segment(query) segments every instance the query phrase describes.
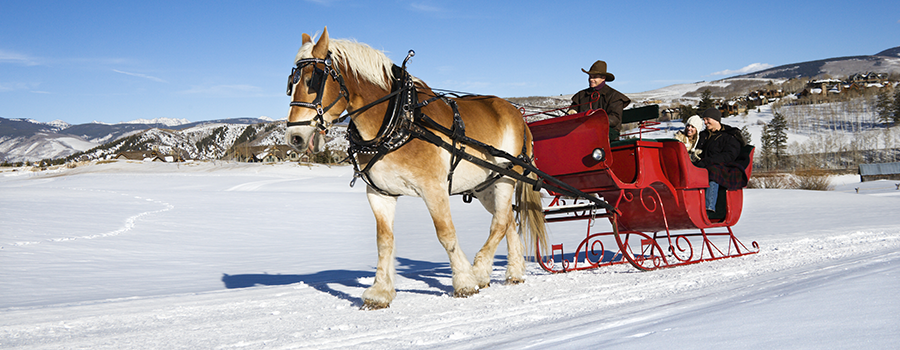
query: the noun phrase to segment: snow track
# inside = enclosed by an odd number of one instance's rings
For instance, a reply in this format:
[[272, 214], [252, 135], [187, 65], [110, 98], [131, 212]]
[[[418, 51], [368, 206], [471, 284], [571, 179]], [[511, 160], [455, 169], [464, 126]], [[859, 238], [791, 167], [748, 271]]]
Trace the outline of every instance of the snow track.
[[[51, 188], [63, 201], [67, 196], [78, 197], [84, 197], [77, 194], [79, 192], [87, 191], [94, 192], [94, 196], [99, 193], [101, 197], [104, 196], [122, 196], [126, 199], [116, 199], [111, 201], [119, 203], [126, 202], [136, 203], [143, 207], [143, 203], [151, 203], [159, 209], [143, 211], [122, 220], [122, 226], [116, 229], [106, 232], [89, 233], [73, 236], [65, 236], [63, 232], [57, 232], [55, 237], [47, 237], [37, 241], [20, 241], [4, 243], [0, 241], [0, 244], [15, 246], [24, 246], [38, 244], [45, 242], [61, 242], [72, 241], [80, 239], [93, 239], [116, 236], [133, 230], [136, 225], [138, 220], [149, 215], [165, 212], [175, 208], [172, 204], [150, 198], [145, 198], [125, 193], [119, 193], [114, 191], [86, 189], [82, 188]], [[67, 195], [64, 193], [76, 193], [72, 195]], [[65, 214], [63, 213], [52, 213], [55, 214]], [[85, 219], [90, 221], [90, 218]]]

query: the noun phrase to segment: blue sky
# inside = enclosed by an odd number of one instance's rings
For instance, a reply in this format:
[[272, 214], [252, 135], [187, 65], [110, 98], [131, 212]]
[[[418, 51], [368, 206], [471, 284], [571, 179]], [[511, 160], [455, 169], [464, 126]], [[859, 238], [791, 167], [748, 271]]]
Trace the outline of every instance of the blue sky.
[[507, 1], [352, 1], [348, 0], [288, 1], [86, 1], [3, 0], [0, 4], [0, 118], [29, 118], [45, 122], [59, 119], [74, 124], [96, 121], [113, 123], [141, 118], [181, 118], [197, 121], [223, 118], [267, 116], [276, 119], [286, 116], [289, 101], [283, 90], [303, 33], [318, 34], [327, 25], [331, 37], [354, 39], [385, 51], [398, 64], [410, 48], [417, 52], [409, 66], [410, 72], [437, 88], [512, 97], [570, 94], [586, 86], [586, 75], [580, 71], [599, 59], [605, 60], [617, 79], [609, 85], [623, 92], [641, 92], [681, 83], [715, 80], [741, 73], [747, 67], [765, 67], [842, 56], [869, 55], [900, 45], [900, 1], [773, 1], [733, 2], [711, 1]]

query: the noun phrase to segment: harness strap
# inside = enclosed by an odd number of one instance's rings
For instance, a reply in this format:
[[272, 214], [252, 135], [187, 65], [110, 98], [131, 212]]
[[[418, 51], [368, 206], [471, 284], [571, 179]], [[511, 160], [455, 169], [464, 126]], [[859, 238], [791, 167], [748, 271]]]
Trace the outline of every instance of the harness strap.
[[[450, 137], [453, 143], [452, 145], [453, 149], [458, 149], [460, 153], [465, 153], [465, 144], [457, 147], [458, 139], [465, 136], [465, 126], [459, 114], [456, 102], [450, 99], [440, 96], [443, 101], [450, 106], [453, 112], [453, 120], [452, 131]], [[458, 156], [457, 152], [451, 152], [450, 168], [448, 174], [448, 191], [451, 196], [452, 194], [452, 186], [453, 176], [456, 168], [462, 159], [462, 158]], [[440, 97], [435, 95], [435, 98]]]
[[[535, 167], [528, 157], [517, 157], [479, 141], [466, 137], [460, 138], [460, 142], [483, 149], [490, 155], [510, 160], [510, 167], [504, 168], [465, 152], [460, 152], [450, 144], [446, 142], [440, 137], [423, 127], [419, 122], [411, 125], [410, 131], [413, 137], [419, 138], [443, 148], [452, 153], [458, 152], [460, 157], [473, 164], [512, 178], [532, 185], [535, 190], [539, 190], [545, 185], [545, 181], [548, 181], [547, 187], [553, 191], [564, 195], [586, 199], [610, 212], [619, 213], [617, 209], [608, 203], [594, 196], [589, 195], [568, 184], [556, 179]], [[452, 131], [435, 122], [426, 115], [422, 115], [421, 122], [428, 124], [427, 127], [434, 129], [448, 136]], [[529, 178], [527, 173], [520, 174], [511, 170], [513, 166], [519, 166], [538, 175], [536, 179]]]
[[[484, 143], [465, 136], [465, 127], [455, 102], [441, 94], [418, 104], [415, 86], [405, 68], [406, 62], [414, 54], [411, 50], [402, 67], [393, 66], [398, 78], [391, 93], [367, 105], [348, 113], [348, 115], [359, 113], [393, 98], [393, 108], [389, 107], [377, 137], [372, 140], [366, 141], [362, 140], [352, 121], [347, 134], [351, 145], [348, 154], [354, 165], [354, 176], [351, 186], [361, 177], [373, 190], [384, 195], [397, 196], [378, 187], [373, 182], [368, 174], [373, 165], [389, 152], [404, 145], [412, 137], [431, 143], [448, 151], [451, 155], [451, 168], [448, 181], [452, 181], [452, 173], [462, 159], [478, 166], [490, 170], [495, 173], [484, 182], [474, 188], [475, 192], [483, 190], [499, 179], [505, 176], [530, 184], [537, 191], [548, 181], [548, 187], [555, 192], [574, 197], [584, 198], [609, 211], [619, 213], [616, 208], [595, 196], [591, 196], [537, 169], [533, 164], [533, 160], [527, 156], [527, 145], [523, 142], [522, 153], [518, 156], [513, 156], [506, 152]], [[452, 129], [448, 129], [421, 112], [421, 108], [438, 99], [442, 99], [453, 109], [454, 115]], [[502, 158], [509, 161], [506, 167], [481, 159], [465, 151], [466, 146], [481, 148], [491, 156]], [[373, 154], [364, 169], [360, 170], [355, 156], [359, 153]], [[426, 128], [433, 129], [452, 139], [452, 144]], [[319, 106], [317, 119], [320, 126], [324, 125], [323, 112]], [[350, 99], [344, 93], [345, 87], [339, 71], [337, 75], [341, 84], [343, 97]], [[521, 174], [512, 170], [517, 165], [524, 169]], [[473, 196], [471, 190], [464, 193], [464, 198]], [[530, 171], [538, 175], [536, 179], [528, 177]], [[527, 140], [527, 136], [523, 132], [523, 139]]]

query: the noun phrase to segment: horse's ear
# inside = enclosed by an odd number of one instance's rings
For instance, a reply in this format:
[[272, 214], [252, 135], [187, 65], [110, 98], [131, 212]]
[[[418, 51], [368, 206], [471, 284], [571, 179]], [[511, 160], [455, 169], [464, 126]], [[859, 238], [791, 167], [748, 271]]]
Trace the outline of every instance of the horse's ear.
[[303, 33], [302, 36], [302, 44], [306, 44], [307, 43], [312, 42], [312, 39], [310, 35], [306, 33]]
[[327, 25], [323, 32], [318, 41], [313, 48], [312, 52], [312, 56], [316, 58], [324, 59], [328, 53], [329, 39], [327, 29]]

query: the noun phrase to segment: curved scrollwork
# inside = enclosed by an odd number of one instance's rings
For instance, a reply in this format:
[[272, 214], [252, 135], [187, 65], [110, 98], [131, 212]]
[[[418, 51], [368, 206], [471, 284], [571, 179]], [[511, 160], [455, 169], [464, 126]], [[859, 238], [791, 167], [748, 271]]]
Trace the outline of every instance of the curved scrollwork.
[[647, 271], [662, 267], [667, 267], [669, 263], [665, 258], [664, 251], [659, 245], [654, 238], [642, 232], [632, 231], [621, 232], [615, 231], [616, 240], [623, 257], [635, 267], [639, 269]]
[[679, 261], [686, 262], [692, 260], [694, 256], [694, 249], [692, 244], [688, 237], [680, 235], [676, 237], [675, 244], [669, 246], [669, 250], [672, 256]]
[[[662, 206], [662, 202], [660, 196], [658, 192], [655, 188], [651, 187], [644, 187], [640, 189], [640, 202], [644, 209], [650, 212], [655, 212], [658, 208]], [[648, 193], [645, 191], [652, 191], [652, 193]], [[664, 209], [662, 214], [665, 215]]]

